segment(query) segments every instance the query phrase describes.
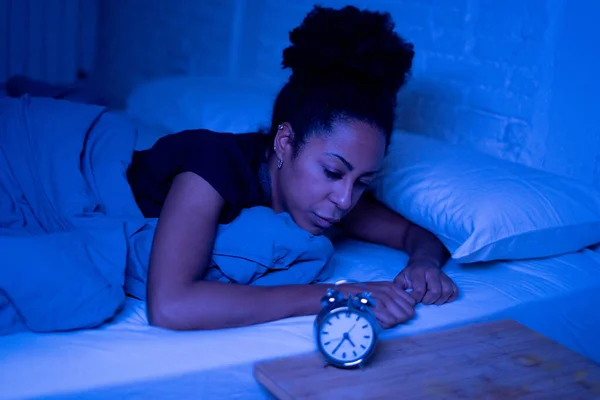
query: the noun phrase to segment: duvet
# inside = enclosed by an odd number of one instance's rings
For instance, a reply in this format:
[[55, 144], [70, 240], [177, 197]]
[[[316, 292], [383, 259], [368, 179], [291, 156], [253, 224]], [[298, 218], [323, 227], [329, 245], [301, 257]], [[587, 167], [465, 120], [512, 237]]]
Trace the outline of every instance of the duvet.
[[[147, 266], [156, 220], [144, 218], [137, 206], [125, 176], [136, 142], [136, 130], [124, 116], [110, 112], [105, 107], [53, 99], [26, 97], [0, 99], [0, 335], [23, 331], [48, 332], [92, 328], [102, 325], [118, 313], [127, 295], [144, 298]], [[276, 214], [262, 206], [245, 210], [232, 224], [219, 226], [212, 262], [206, 278], [234, 283], [264, 285], [313, 282], [328, 277], [327, 263], [333, 252], [332, 244], [324, 237], [313, 237], [295, 225], [288, 214]]]

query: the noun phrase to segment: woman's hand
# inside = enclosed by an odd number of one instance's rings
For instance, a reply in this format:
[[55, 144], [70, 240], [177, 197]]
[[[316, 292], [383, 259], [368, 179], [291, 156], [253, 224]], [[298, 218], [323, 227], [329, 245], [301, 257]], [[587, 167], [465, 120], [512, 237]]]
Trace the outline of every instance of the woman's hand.
[[457, 287], [451, 279], [436, 265], [432, 265], [425, 263], [409, 263], [397, 276], [394, 281], [400, 288], [411, 288], [412, 292], [410, 294], [417, 303], [421, 302], [426, 305], [434, 304], [441, 305], [445, 303], [454, 301], [457, 297], [459, 292]]
[[385, 329], [391, 328], [399, 324], [407, 321], [413, 318], [416, 301], [402, 286], [392, 282], [372, 282], [357, 284], [343, 284], [339, 286], [342, 293], [360, 293], [365, 291], [370, 292], [372, 297], [376, 304], [373, 310], [376, 317], [381, 327]]

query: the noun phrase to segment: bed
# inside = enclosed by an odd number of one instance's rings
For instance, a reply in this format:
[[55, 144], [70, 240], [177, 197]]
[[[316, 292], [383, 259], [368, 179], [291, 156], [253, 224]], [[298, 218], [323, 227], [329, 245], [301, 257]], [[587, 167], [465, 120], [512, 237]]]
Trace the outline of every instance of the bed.
[[[384, 183], [376, 191], [389, 205], [410, 215], [412, 219], [435, 232], [451, 250], [453, 258], [444, 269], [462, 291], [456, 302], [442, 306], [418, 306], [415, 320], [384, 332], [383, 339], [406, 336], [503, 318], [512, 318], [600, 363], [600, 321], [595, 310], [600, 284], [600, 212], [600, 197], [581, 184], [522, 167], [509, 165], [408, 134], [398, 133], [394, 161], [387, 165], [389, 179], [395, 182], [396, 191], [383, 191]], [[252, 377], [252, 366], [256, 361], [316, 350], [312, 335], [313, 317], [292, 318], [251, 327], [205, 332], [172, 332], [148, 326], [143, 301], [128, 297], [123, 310], [102, 327], [63, 333], [19, 333], [0, 337], [0, 399], [176, 398], [239, 399], [270, 398]], [[392, 279], [408, 260], [404, 253], [348, 239], [335, 242], [336, 252], [329, 264], [333, 275], [327, 280], [350, 279], [369, 281]], [[496, 221], [483, 210], [466, 207], [459, 201], [472, 201], [474, 185], [487, 185], [491, 178], [482, 171], [479, 181], [471, 174], [467, 180], [449, 180], [426, 169], [432, 162], [427, 157], [446, 159], [449, 164], [438, 165], [439, 170], [458, 177], [457, 167], [472, 171], [474, 163], [489, 166], [481, 170], [498, 177], [499, 172], [508, 174], [494, 184], [511, 186], [504, 191], [531, 195], [527, 204], [513, 203], [515, 198], [496, 198], [505, 210]], [[125, 114], [138, 125], [138, 148], [145, 148], [162, 135], [181, 128], [139, 119], [147, 114], [139, 104], [137, 111], [132, 106]], [[222, 126], [225, 117], [213, 125], [190, 114], [189, 124], [201, 124], [214, 130], [243, 131], [240, 127]], [[423, 193], [435, 189], [441, 198], [448, 198], [448, 186], [452, 194], [452, 201], [445, 201], [441, 209], [439, 199], [424, 207]], [[540, 203], [545, 207], [544, 221], [536, 221], [533, 230], [515, 217], [525, 213], [530, 223], [540, 211]], [[498, 223], [511, 232], [509, 237], [490, 239]], [[151, 98], [144, 88], [137, 94], [146, 101]], [[577, 213], [571, 212], [574, 200], [580, 207]], [[556, 187], [568, 188], [568, 197]], [[263, 97], [265, 105], [270, 101], [270, 94]], [[242, 103], [243, 96], [231, 96]], [[507, 259], [506, 254], [515, 255], [515, 260]], [[448, 215], [455, 215], [457, 220], [449, 220]], [[157, 97], [168, 102], [163, 93]], [[424, 151], [423, 145], [434, 146]]]
[[[147, 326], [143, 302], [130, 298], [124, 311], [111, 323], [100, 329], [73, 333], [40, 335], [26, 333], [2, 338], [0, 345], [2, 399], [32, 398], [59, 399], [126, 398], [162, 399], [169, 398], [227, 398], [246, 399], [269, 398], [251, 376], [254, 361], [314, 350], [311, 317], [294, 318], [253, 327], [211, 332], [175, 333]], [[442, 306], [418, 306], [416, 319], [408, 324], [385, 332], [384, 338], [398, 337], [502, 318], [512, 318], [593, 359], [600, 362], [600, 322], [592, 314], [590, 302], [600, 290], [600, 252], [587, 249], [579, 252], [537, 261], [501, 262], [465, 268], [451, 261], [446, 270], [462, 290], [461, 298], [454, 303]], [[407, 260], [403, 254], [376, 246], [352, 241], [340, 242], [334, 260], [336, 276], [360, 279], [389, 279]], [[570, 271], [566, 280], [565, 269]]]

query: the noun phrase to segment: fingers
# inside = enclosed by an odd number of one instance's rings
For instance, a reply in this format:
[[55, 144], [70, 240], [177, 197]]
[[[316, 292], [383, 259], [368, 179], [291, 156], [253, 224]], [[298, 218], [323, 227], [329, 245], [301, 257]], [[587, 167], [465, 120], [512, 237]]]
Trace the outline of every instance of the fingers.
[[392, 282], [380, 282], [376, 290], [373, 290], [373, 294], [377, 302], [375, 309], [375, 313], [383, 328], [388, 328], [393, 327], [414, 317], [414, 309], [416, 302], [411, 296]]
[[403, 290], [409, 289], [411, 285], [406, 274], [400, 273], [395, 277], [393, 283]]
[[394, 316], [398, 317], [396, 318], [402, 319], [401, 323], [402, 322], [406, 321], [414, 316], [414, 310], [416, 303], [414, 299], [409, 295], [405, 293], [406, 296], [398, 296], [392, 299], [395, 304], [400, 312]]
[[455, 285], [453, 281], [452, 284], [452, 293], [449, 298], [448, 301], [448, 302], [452, 302], [457, 299], [457, 298], [459, 294], [459, 290], [456, 284]]
[[458, 288], [454, 282], [445, 274], [440, 274], [440, 281], [441, 291], [439, 297], [432, 304], [440, 305], [454, 301], [458, 296], [459, 292]]
[[423, 301], [428, 289], [427, 284], [426, 275], [426, 269], [417, 269], [412, 272], [411, 276], [411, 280], [412, 290], [411, 295], [416, 301], [418, 303]]
[[439, 298], [432, 304], [441, 305], [447, 303], [451, 297], [454, 293], [454, 288], [455, 286], [451, 280], [443, 274], [440, 278], [441, 288], [441, 292]]
[[391, 301], [385, 301], [384, 299], [380, 298], [375, 308], [375, 315], [383, 329], [391, 328], [397, 325], [406, 320], [401, 309]]
[[413, 318], [414, 316], [414, 309], [408, 303], [404, 302], [404, 304], [393, 301], [382, 301], [380, 300], [375, 308], [375, 315], [382, 327], [386, 329], [394, 327]]
[[403, 289], [395, 285], [392, 285], [392, 291], [393, 289], [395, 295], [401, 298], [409, 305], [413, 308], [414, 308], [417, 303], [417, 302], [414, 297]]
[[442, 295], [442, 285], [441, 280], [439, 276], [431, 273], [427, 273], [426, 281], [427, 289], [422, 301], [423, 304], [428, 305], [434, 304], [435, 302], [439, 300]]
[[420, 302], [426, 305], [436, 304], [441, 305], [455, 300], [458, 296], [458, 288], [454, 283], [447, 275], [436, 268], [423, 268], [415, 267], [407, 271], [406, 269], [396, 276], [394, 282], [399, 290], [412, 289], [411, 295], [418, 304]]

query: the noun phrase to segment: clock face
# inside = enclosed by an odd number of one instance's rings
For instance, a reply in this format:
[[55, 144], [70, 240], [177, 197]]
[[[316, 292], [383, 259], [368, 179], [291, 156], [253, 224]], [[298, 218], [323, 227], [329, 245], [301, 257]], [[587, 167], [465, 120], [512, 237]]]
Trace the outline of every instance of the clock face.
[[318, 337], [322, 351], [335, 362], [346, 365], [359, 362], [369, 353], [375, 342], [375, 333], [371, 322], [361, 314], [343, 309], [328, 314], [319, 326]]

